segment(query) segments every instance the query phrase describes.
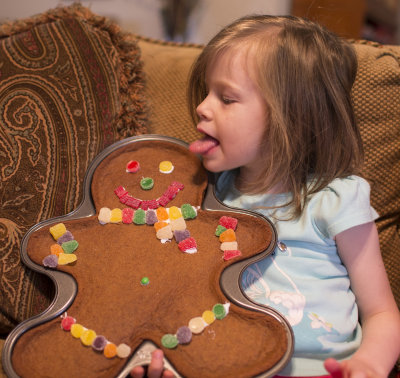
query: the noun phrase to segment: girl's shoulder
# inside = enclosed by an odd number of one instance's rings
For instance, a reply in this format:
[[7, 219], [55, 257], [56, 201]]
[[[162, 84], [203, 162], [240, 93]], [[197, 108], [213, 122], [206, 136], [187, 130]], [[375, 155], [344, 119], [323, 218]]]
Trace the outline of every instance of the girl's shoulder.
[[313, 217], [318, 228], [325, 230], [326, 234], [332, 237], [346, 229], [375, 220], [379, 216], [371, 206], [370, 201], [370, 185], [366, 180], [358, 176], [349, 176], [345, 178], [338, 178], [332, 181], [329, 185], [319, 192], [311, 196], [309, 200], [308, 207]]
[[322, 190], [318, 194], [323, 198], [327, 197], [332, 198], [339, 197], [343, 199], [347, 199], [351, 200], [355, 198], [361, 197], [369, 202], [370, 194], [370, 186], [368, 182], [364, 178], [354, 175], [343, 178], [336, 178]]

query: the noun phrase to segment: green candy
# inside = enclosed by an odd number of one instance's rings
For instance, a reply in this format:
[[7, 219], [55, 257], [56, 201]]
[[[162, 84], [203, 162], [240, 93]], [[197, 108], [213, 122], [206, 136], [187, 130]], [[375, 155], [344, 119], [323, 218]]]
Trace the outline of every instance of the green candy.
[[215, 304], [212, 310], [216, 318], [216, 319], [220, 320], [224, 318], [226, 316], [226, 312], [225, 307], [221, 304]]
[[73, 253], [78, 247], [79, 245], [77, 241], [75, 240], [72, 240], [65, 242], [61, 244], [62, 250], [63, 248], [64, 253], [69, 254]]
[[192, 219], [196, 218], [197, 215], [196, 212], [190, 204], [183, 204], [181, 207], [181, 212], [184, 219]]
[[227, 230], [224, 226], [220, 225], [218, 225], [215, 231], [215, 235], [218, 236], [220, 236], [223, 232]]
[[144, 210], [142, 209], [137, 209], [134, 214], [133, 221], [134, 224], [141, 225], [146, 223], [146, 214]]
[[169, 334], [165, 334], [161, 339], [161, 341], [162, 345], [166, 348], [171, 349], [175, 348], [178, 344], [179, 343], [177, 338], [175, 335]]
[[154, 185], [154, 181], [153, 179], [149, 177], [144, 177], [146, 178], [142, 178], [140, 182], [140, 185], [143, 190], [148, 190], [152, 189]]

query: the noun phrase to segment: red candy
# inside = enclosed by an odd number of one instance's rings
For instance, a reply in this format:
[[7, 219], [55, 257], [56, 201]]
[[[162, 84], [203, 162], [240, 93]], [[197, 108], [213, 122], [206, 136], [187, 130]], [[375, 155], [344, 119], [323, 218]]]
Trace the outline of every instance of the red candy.
[[241, 255], [241, 252], [238, 250], [225, 250], [224, 252], [223, 259], [226, 261]]
[[71, 329], [71, 326], [76, 323], [76, 319], [70, 316], [64, 316], [61, 322], [61, 327], [62, 325], [63, 330], [68, 331], [72, 330]]
[[179, 191], [179, 189], [175, 187], [171, 186], [170, 185], [166, 191], [165, 190], [164, 196], [166, 196], [170, 200], [174, 199], [177, 194]]
[[157, 200], [143, 200], [141, 203], [140, 208], [144, 210], [153, 209], [157, 209], [159, 206], [159, 204]]
[[129, 161], [126, 166], [126, 172], [133, 173], [135, 173], [139, 171], [140, 167], [140, 165], [138, 161]]
[[178, 189], [179, 190], [183, 190], [184, 188], [184, 184], [183, 184], [179, 182], [173, 181], [175, 182], [172, 182], [170, 186]]
[[125, 208], [123, 209], [122, 210], [122, 222], [126, 224], [128, 224], [132, 223], [134, 213], [133, 209], [129, 208]]
[[226, 229], [230, 229], [235, 230], [237, 226], [238, 222], [239, 221], [235, 218], [234, 218], [227, 216], [222, 216], [219, 221], [219, 224], [226, 228]]
[[165, 195], [167, 194], [163, 194], [158, 200], [159, 205], [163, 207], [167, 207], [166, 206], [170, 201], [170, 199]]
[[189, 250], [196, 250], [197, 248], [197, 244], [194, 238], [192, 237], [188, 237], [190, 238], [185, 239], [178, 243], [178, 245], [179, 249], [183, 252], [187, 252]]
[[135, 198], [128, 194], [126, 195], [120, 199], [120, 202], [126, 205], [127, 206], [131, 207], [134, 209], [138, 209], [140, 206], [142, 202], [141, 200]]
[[125, 196], [128, 192], [127, 191], [123, 186], [121, 186], [117, 187], [114, 191], [114, 192], [118, 197], [120, 199]]

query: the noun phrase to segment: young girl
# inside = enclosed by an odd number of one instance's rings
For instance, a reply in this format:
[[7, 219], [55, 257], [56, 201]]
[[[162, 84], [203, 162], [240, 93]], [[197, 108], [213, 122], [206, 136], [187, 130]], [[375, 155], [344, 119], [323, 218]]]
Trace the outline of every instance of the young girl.
[[[191, 144], [190, 150], [202, 156], [205, 168], [213, 172], [221, 172], [217, 182], [217, 195], [227, 205], [260, 212], [272, 220], [276, 228], [279, 242], [274, 254], [248, 268], [243, 277], [243, 286], [248, 297], [257, 302], [276, 308], [286, 317], [292, 326], [295, 337], [294, 356], [281, 374], [285, 376], [321, 376], [329, 374], [335, 377], [387, 377], [400, 353], [400, 321], [399, 312], [391, 292], [381, 257], [377, 232], [374, 222], [377, 216], [370, 203], [368, 182], [359, 177], [362, 160], [362, 144], [353, 113], [350, 93], [357, 71], [357, 59], [352, 46], [317, 24], [293, 17], [253, 16], [240, 19], [219, 32], [203, 50], [194, 65], [189, 82], [189, 100], [193, 118], [204, 138]], [[151, 367], [158, 375], [162, 369], [162, 353], [158, 350]]]

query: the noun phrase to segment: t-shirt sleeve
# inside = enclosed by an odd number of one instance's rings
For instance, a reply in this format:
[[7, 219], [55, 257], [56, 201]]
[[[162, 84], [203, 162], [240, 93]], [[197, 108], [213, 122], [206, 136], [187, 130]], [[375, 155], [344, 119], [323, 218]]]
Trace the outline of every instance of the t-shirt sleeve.
[[360, 177], [356, 176], [350, 176], [343, 179], [336, 179], [323, 190], [315, 195], [310, 201], [310, 207], [316, 226], [321, 233], [326, 237], [332, 238], [341, 232], [353, 227], [373, 221], [378, 217], [378, 213], [370, 206], [370, 187], [367, 181]]

